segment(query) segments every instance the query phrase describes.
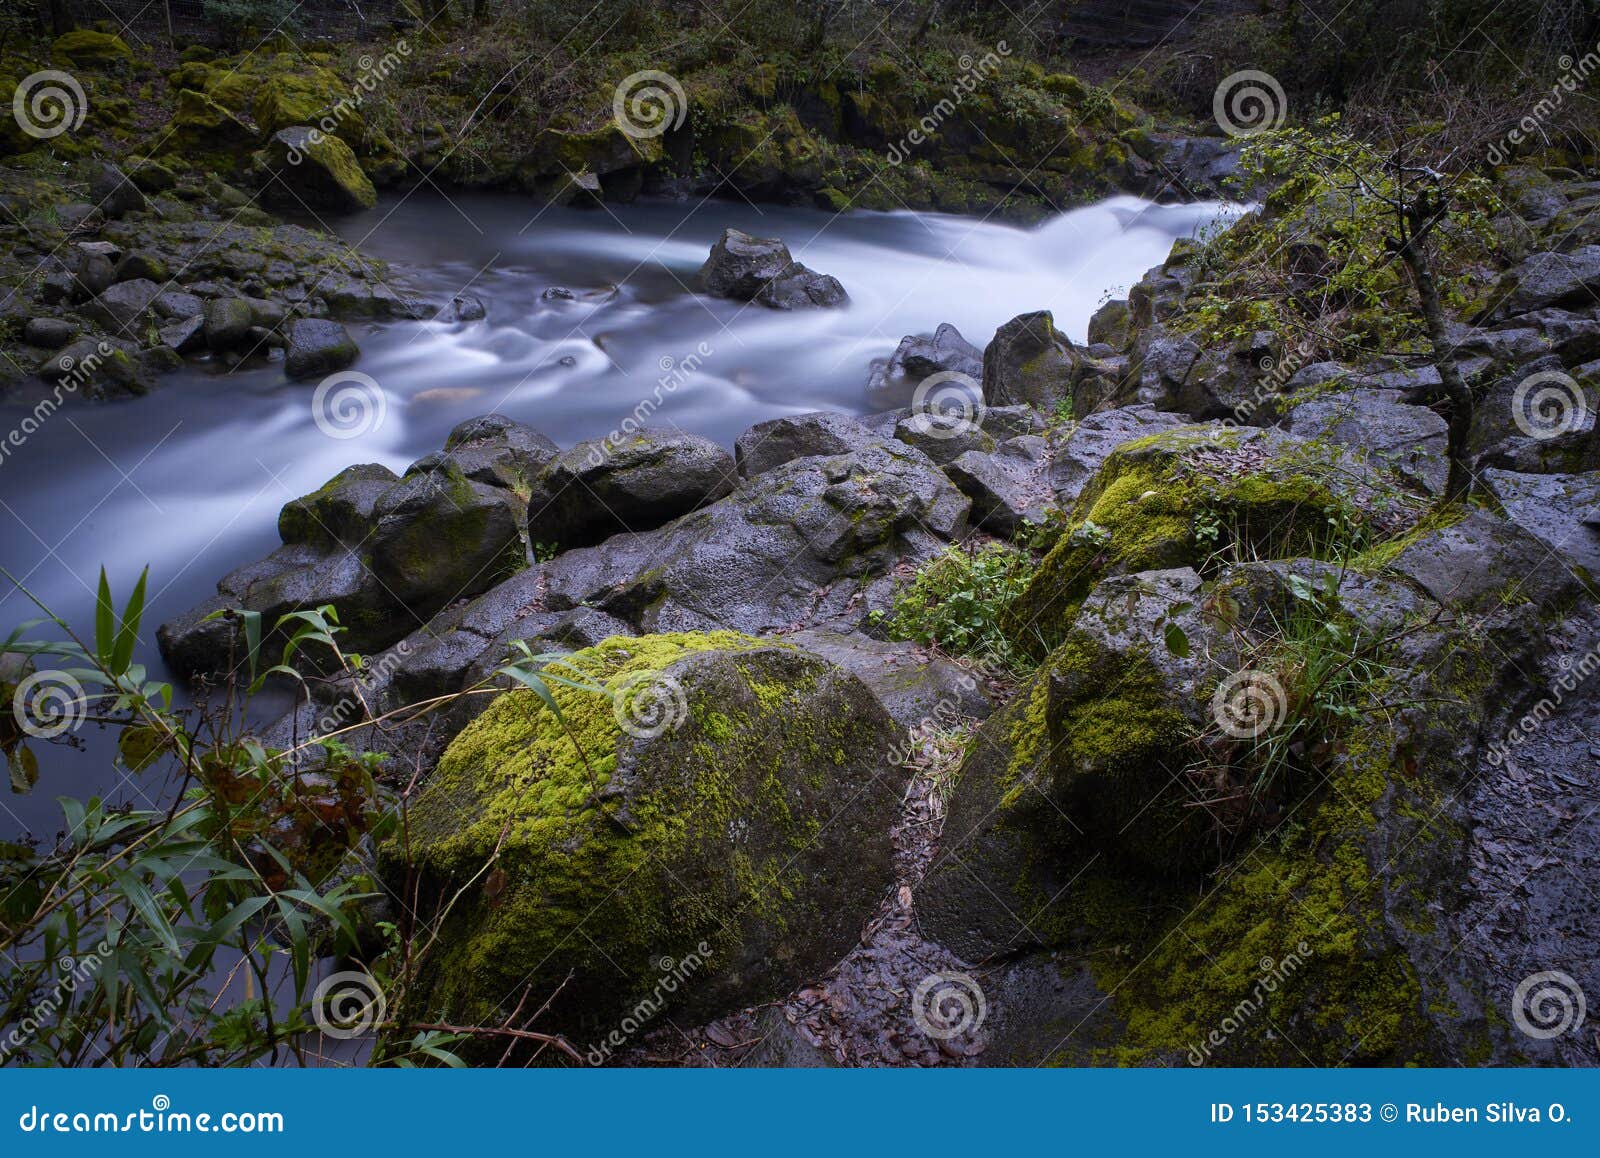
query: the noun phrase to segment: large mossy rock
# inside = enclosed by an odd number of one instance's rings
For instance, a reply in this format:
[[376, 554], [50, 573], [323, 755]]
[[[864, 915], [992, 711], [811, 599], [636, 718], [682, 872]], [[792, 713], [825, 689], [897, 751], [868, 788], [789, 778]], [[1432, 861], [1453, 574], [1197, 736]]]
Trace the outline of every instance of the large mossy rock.
[[1294, 438], [1273, 430], [1206, 425], [1179, 427], [1123, 442], [1110, 453], [1079, 495], [1067, 527], [1050, 550], [1025, 594], [1006, 613], [1007, 630], [1038, 655], [1059, 639], [1062, 626], [1102, 576], [1203, 564], [1210, 558], [1324, 556], [1390, 535], [1418, 517], [1422, 501], [1397, 475], [1341, 447]]
[[58, 63], [71, 67], [97, 69], [125, 68], [132, 64], [133, 54], [129, 46], [118, 35], [89, 29], [79, 29], [62, 35], [52, 42], [51, 49], [52, 58]]
[[271, 176], [265, 188], [266, 200], [281, 207], [317, 210], [335, 213], [351, 213], [372, 208], [376, 201], [376, 191], [350, 147], [340, 138], [300, 124], [273, 132], [264, 154]]
[[204, 93], [182, 88], [178, 93], [169, 134], [161, 141], [160, 152], [178, 156], [198, 169], [212, 168], [228, 174], [238, 167], [245, 154], [255, 146], [257, 137], [254, 131], [225, 107]]
[[[561, 991], [537, 1028], [567, 1032], [577, 1043], [600, 1041], [679, 962], [701, 961], [666, 999], [674, 1013], [705, 1019], [749, 1002], [771, 999], [824, 970], [847, 951], [893, 878], [890, 828], [905, 784], [886, 758], [898, 729], [858, 679], [798, 648], [724, 632], [611, 639], [562, 661], [565, 673], [604, 686], [604, 694], [553, 685], [565, 725], [526, 689], [503, 694], [453, 742], [409, 815], [409, 842], [427, 897], [467, 890], [446, 919], [413, 1014], [472, 1024], [500, 1024], [530, 990], [526, 1011]], [[399, 880], [393, 845], [384, 856]], [[500, 847], [492, 872], [481, 871]]]
[[[1573, 874], [1600, 861], [1600, 827], [1591, 822], [1592, 758], [1583, 723], [1598, 697], [1575, 673], [1593, 667], [1600, 630], [1593, 595], [1562, 568], [1539, 562], [1533, 536], [1485, 512], [1447, 515], [1336, 564], [1306, 559], [1231, 564], [1204, 578], [1190, 567], [1105, 578], [1081, 604], [1062, 643], [1013, 703], [980, 728], [957, 778], [938, 857], [916, 894], [923, 932], [972, 961], [1048, 946], [1086, 961], [1124, 1028], [1110, 1059], [1126, 1064], [1439, 1065], [1578, 1061], [1589, 1048], [1578, 1033], [1544, 1039], [1515, 1029], [1517, 983], [1543, 970], [1566, 969], [1583, 988], [1596, 983], [1595, 899]], [[1256, 734], [1223, 732], [1215, 703], [1248, 685], [1269, 707]], [[1373, 659], [1353, 684], [1321, 677], [1333, 654]], [[1257, 777], [1278, 736], [1288, 760], [1265, 785]], [[1307, 728], [1317, 696], [1340, 709]]]

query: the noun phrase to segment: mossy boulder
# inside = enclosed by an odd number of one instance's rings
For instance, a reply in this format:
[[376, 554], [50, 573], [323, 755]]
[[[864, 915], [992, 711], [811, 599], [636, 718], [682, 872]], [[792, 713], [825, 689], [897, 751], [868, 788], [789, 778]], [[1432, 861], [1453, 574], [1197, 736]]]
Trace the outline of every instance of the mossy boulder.
[[275, 131], [265, 151], [270, 176], [264, 192], [267, 200], [287, 208], [299, 207], [338, 213], [350, 213], [372, 208], [376, 202], [376, 191], [348, 145], [341, 139], [316, 128], [300, 125]]
[[1115, 449], [1080, 493], [1069, 520], [1026, 591], [1005, 614], [1004, 627], [1021, 648], [1040, 654], [1061, 638], [1063, 628], [1089, 591], [1104, 576], [1248, 557], [1331, 556], [1354, 554], [1365, 543], [1387, 536], [1419, 517], [1422, 501], [1400, 479], [1343, 448], [1289, 437], [1276, 431], [1208, 425], [1187, 426], [1130, 440]]
[[359, 147], [366, 132], [365, 122], [352, 98], [350, 86], [345, 84], [330, 69], [318, 68], [305, 73], [276, 73], [268, 77], [255, 92], [251, 107], [255, 119], [265, 133], [271, 134], [296, 125], [319, 126], [324, 133], [338, 136], [353, 148]]
[[179, 91], [171, 122], [171, 131], [161, 143], [162, 153], [178, 155], [201, 171], [213, 165], [228, 173], [232, 171], [246, 152], [255, 146], [256, 132], [215, 100], [203, 93], [185, 89]]
[[[602, 1040], [679, 963], [696, 962], [664, 998], [667, 1009], [703, 1019], [749, 1002], [771, 999], [824, 970], [850, 948], [893, 876], [889, 834], [904, 784], [885, 758], [899, 732], [860, 680], [802, 650], [729, 632], [610, 639], [563, 660], [559, 671], [600, 691], [552, 683], [560, 719], [526, 689], [503, 694], [452, 743], [409, 815], [409, 843], [427, 897], [466, 889], [445, 922], [411, 1014], [476, 1024], [499, 1024], [529, 995], [528, 1011], [560, 991], [538, 1028], [564, 1031], [580, 1044]], [[389, 845], [382, 859], [398, 881], [403, 874], [397, 846]]]
[[56, 63], [69, 67], [96, 69], [123, 68], [131, 64], [133, 57], [131, 49], [119, 36], [95, 30], [79, 29], [62, 35], [53, 42], [51, 48], [52, 57]]

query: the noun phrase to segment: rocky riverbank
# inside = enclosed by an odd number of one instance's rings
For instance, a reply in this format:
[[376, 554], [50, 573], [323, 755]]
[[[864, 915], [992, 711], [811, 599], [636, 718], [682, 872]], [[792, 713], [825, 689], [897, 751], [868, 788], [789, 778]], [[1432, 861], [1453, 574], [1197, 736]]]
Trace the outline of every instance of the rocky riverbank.
[[[1279, 372], [1269, 338], [1218, 342], [1194, 308], [1208, 299], [1195, 247], [1182, 243], [1074, 345], [1043, 311], [1003, 325], [980, 355], [955, 332], [910, 337], [874, 377], [974, 373], [979, 392], [962, 413], [805, 414], [759, 424], [727, 450], [679, 431], [646, 429], [561, 450], [533, 429], [493, 415], [467, 423], [402, 475], [358, 465], [283, 510], [279, 551], [224, 578], [216, 598], [161, 629], [163, 653], [190, 677], [215, 677], [240, 655], [227, 606], [278, 614], [332, 603], [371, 673], [358, 698], [374, 716], [439, 696], [449, 706], [352, 733], [417, 788], [412, 853], [430, 891], [468, 889], [422, 1000], [445, 1019], [492, 1021], [559, 991], [542, 1025], [617, 1057], [694, 1064], [1594, 1063], [1592, 1042], [1521, 1034], [1503, 1013], [1516, 980], [1559, 965], [1593, 984], [1595, 902], [1584, 884], [1600, 859], [1593, 715], [1600, 671], [1600, 501], [1591, 360], [1600, 349], [1588, 239], [1571, 215], [1597, 187], [1527, 170], [1502, 174], [1506, 223], [1522, 241], [1456, 323], [1453, 359], [1477, 390], [1474, 501], [1441, 506], [1446, 436], [1433, 360], [1313, 361]], [[927, 579], [1000, 548], [1022, 560], [1015, 592], [979, 591], [1009, 657], [1002, 667], [900, 638], [919, 609], [974, 595]], [[555, 688], [579, 741], [496, 671], [517, 646], [573, 653], [569, 670], [611, 695]], [[1532, 374], [1562, 375], [1579, 393], [1570, 430], [1531, 425], [1520, 387]], [[350, 686], [332, 683], [277, 729], [279, 740], [349, 723]], [[473, 884], [475, 867], [498, 855], [494, 884]], [[776, 251], [739, 243], [752, 263]]]

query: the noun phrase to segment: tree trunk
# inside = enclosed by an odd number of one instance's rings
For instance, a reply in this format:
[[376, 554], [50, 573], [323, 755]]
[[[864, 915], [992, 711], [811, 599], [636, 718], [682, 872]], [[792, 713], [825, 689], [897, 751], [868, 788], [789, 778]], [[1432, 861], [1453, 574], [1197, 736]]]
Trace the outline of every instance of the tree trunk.
[[1433, 363], [1438, 370], [1445, 395], [1450, 407], [1447, 432], [1448, 474], [1444, 498], [1446, 502], [1458, 500], [1470, 493], [1472, 484], [1468, 447], [1472, 427], [1474, 398], [1455, 364], [1448, 356], [1449, 344], [1442, 305], [1431, 267], [1431, 256], [1427, 247], [1426, 236], [1413, 229], [1410, 236], [1400, 249], [1400, 255], [1414, 282], [1433, 353]]

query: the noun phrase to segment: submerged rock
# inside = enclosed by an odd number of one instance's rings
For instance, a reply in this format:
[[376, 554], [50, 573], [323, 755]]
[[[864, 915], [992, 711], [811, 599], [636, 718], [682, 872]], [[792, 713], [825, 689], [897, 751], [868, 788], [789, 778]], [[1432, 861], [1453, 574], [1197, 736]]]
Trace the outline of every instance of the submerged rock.
[[285, 372], [290, 379], [298, 379], [323, 376], [352, 365], [359, 357], [360, 351], [347, 329], [340, 323], [323, 319], [298, 319], [289, 324]]

